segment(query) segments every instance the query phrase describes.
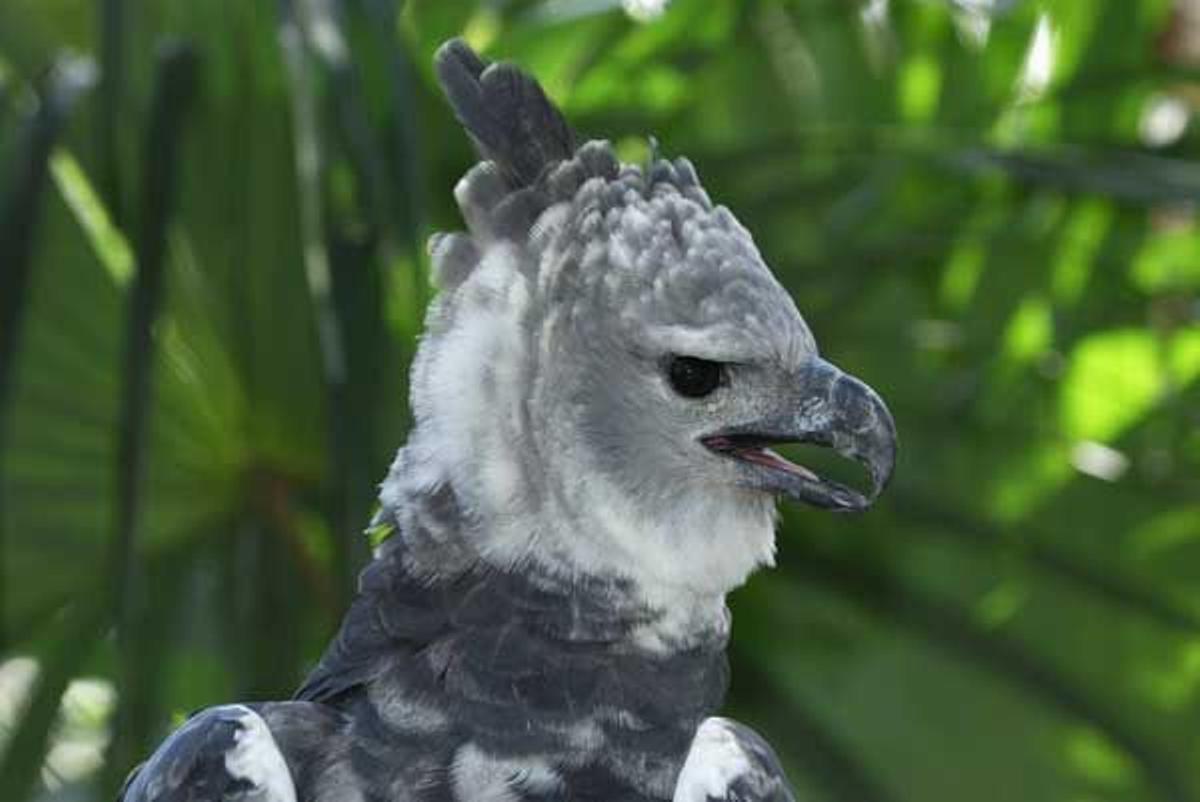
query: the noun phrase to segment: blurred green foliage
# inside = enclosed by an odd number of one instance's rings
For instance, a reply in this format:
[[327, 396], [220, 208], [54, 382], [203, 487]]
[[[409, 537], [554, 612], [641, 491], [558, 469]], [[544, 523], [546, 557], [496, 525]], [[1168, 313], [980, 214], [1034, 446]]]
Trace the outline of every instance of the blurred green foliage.
[[872, 514], [851, 519], [786, 509], [777, 568], [736, 593], [731, 712], [757, 725], [779, 748], [802, 799], [841, 802], [1200, 800], [1200, 133], [1200, 8], [1191, 0], [751, 0], [674, 0], [660, 17], [651, 2], [382, 0], [6, 1], [0, 5], [0, 701], [0, 787], [5, 798], [101, 799], [182, 713], [220, 701], [287, 697], [332, 632], [368, 550], [363, 536], [375, 488], [407, 427], [406, 372], [429, 294], [424, 238], [460, 225], [449, 191], [473, 157], [432, 83], [430, 55], [443, 39], [463, 33], [492, 58], [512, 58], [538, 75], [578, 128], [640, 160], [653, 133], [666, 153], [690, 156], [712, 194], [743, 219], [834, 360], [876, 386], [894, 409], [904, 445], [896, 483]]

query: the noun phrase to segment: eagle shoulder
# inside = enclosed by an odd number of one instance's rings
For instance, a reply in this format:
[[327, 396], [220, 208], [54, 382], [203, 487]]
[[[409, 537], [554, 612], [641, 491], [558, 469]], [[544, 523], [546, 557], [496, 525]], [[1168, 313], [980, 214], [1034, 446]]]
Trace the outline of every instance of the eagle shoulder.
[[726, 718], [709, 717], [698, 727], [676, 784], [673, 802], [795, 802], [777, 757], [767, 742], [747, 726]]
[[259, 714], [247, 706], [235, 704], [209, 708], [194, 715], [169, 737], [151, 757], [131, 774], [120, 795], [119, 802], [272, 802], [296, 802], [297, 797], [291, 772], [267, 724]]

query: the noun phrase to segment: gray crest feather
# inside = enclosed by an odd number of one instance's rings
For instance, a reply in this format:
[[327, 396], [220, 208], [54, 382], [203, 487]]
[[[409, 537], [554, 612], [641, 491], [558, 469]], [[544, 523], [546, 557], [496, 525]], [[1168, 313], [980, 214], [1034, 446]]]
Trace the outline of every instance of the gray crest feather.
[[511, 191], [495, 163], [490, 161], [484, 161], [473, 166], [456, 187], [455, 196], [469, 228], [487, 237], [491, 237], [491, 229], [488, 218], [492, 211]]
[[514, 66], [507, 64], [487, 64], [461, 39], [454, 39], [441, 46], [435, 57], [436, 72], [440, 83], [458, 118], [484, 157], [496, 163], [513, 188], [528, 186], [534, 183], [546, 168], [571, 156], [575, 149], [575, 135], [560, 112], [550, 101], [537, 81]]
[[469, 235], [460, 233], [448, 234], [435, 234], [430, 240], [428, 249], [435, 272], [436, 285], [447, 290], [458, 287], [478, 262], [480, 257], [475, 244]]
[[[535, 80], [510, 64], [488, 64], [463, 41], [455, 39], [444, 44], [435, 55], [435, 73], [456, 115], [477, 148], [482, 160], [471, 168], [455, 187], [455, 197], [466, 223], [467, 237], [439, 237], [430, 243], [435, 283], [442, 290], [453, 292], [468, 278], [490, 245], [507, 241], [529, 256], [528, 265], [537, 265], [536, 255], [551, 243], [563, 222], [583, 226], [576, 234], [586, 237], [602, 235], [599, 217], [586, 214], [587, 207], [602, 210], [623, 206], [634, 199], [676, 194], [711, 210], [711, 203], [687, 159], [665, 160], [655, 155], [645, 167], [621, 163], [609, 141], [581, 142]], [[561, 214], [547, 218], [547, 210], [559, 205]]]

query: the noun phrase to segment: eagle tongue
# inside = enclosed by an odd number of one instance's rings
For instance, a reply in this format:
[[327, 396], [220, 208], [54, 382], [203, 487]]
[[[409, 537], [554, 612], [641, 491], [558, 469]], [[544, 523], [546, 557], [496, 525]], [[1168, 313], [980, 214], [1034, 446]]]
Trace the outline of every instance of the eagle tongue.
[[810, 481], [817, 482], [821, 481], [819, 477], [809, 469], [785, 459], [777, 453], [765, 447], [758, 447], [739, 450], [738, 455], [746, 461], [799, 476]]

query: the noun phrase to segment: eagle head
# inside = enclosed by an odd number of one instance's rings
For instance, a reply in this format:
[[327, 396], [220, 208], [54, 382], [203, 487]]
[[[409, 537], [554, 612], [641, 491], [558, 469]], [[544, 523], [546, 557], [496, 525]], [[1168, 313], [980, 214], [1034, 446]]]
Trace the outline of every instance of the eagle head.
[[[437, 53], [438, 78], [482, 158], [454, 190], [468, 230], [434, 237], [430, 246], [439, 293], [431, 307], [413, 373], [412, 393], [417, 424], [412, 443], [437, 468], [428, 481], [449, 483], [476, 524], [480, 554], [509, 568], [531, 561], [555, 571], [621, 578], [652, 594], [722, 594], [741, 583], [755, 567], [773, 560], [775, 503], [780, 498], [837, 511], [862, 511], [880, 494], [892, 471], [897, 443], [892, 418], [877, 393], [821, 358], [813, 336], [790, 296], [769, 271], [750, 234], [728, 209], [712, 203], [688, 160], [654, 158], [647, 166], [621, 164], [606, 141], [580, 143], [535, 81], [508, 64], [487, 65], [461, 41], [451, 41]], [[856, 490], [780, 457], [771, 446], [795, 442], [823, 445], [865, 466], [870, 487]]]

